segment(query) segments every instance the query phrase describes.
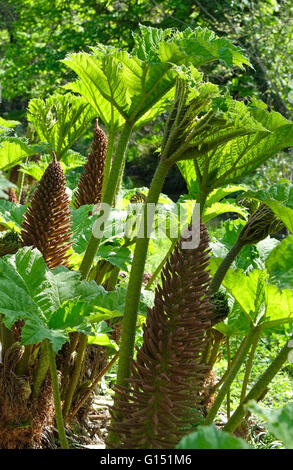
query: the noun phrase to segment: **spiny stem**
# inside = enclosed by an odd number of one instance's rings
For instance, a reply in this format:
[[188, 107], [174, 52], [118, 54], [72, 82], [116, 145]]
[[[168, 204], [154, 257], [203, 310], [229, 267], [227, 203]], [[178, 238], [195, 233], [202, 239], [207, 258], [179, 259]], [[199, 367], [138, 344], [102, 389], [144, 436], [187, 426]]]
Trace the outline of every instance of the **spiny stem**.
[[260, 329], [257, 334], [255, 336], [253, 340], [251, 348], [246, 366], [244, 378], [241, 392], [240, 401], [241, 402], [243, 401], [246, 395], [247, 387], [250, 374], [252, 368], [253, 362], [254, 357], [258, 343], [260, 335]]
[[144, 206], [143, 219], [139, 228], [139, 233], [141, 233], [143, 228], [144, 238], [137, 238], [132, 266], [128, 284], [123, 322], [121, 338], [120, 356], [117, 375], [117, 385], [125, 385], [124, 380], [129, 377], [130, 371], [130, 359], [133, 354], [138, 308], [143, 275], [147, 252], [149, 243], [148, 228], [152, 225], [153, 219], [147, 212], [147, 206], [152, 203], [157, 204], [164, 181], [169, 169], [169, 165], [162, 161], [158, 166], [153, 178], [148, 195], [147, 200]]
[[[267, 387], [286, 361], [288, 360], [288, 355], [291, 349], [286, 344], [271, 364], [261, 376], [242, 402], [240, 404], [228, 422], [223, 428], [225, 431], [232, 432], [241, 424], [242, 419], [245, 415], [246, 411], [244, 406], [248, 401], [253, 400], [258, 400], [264, 392]], [[293, 336], [290, 338], [293, 339]]]
[[[123, 161], [127, 147], [132, 130], [132, 125], [125, 123], [124, 127], [119, 140], [115, 156], [105, 189], [103, 197], [102, 202], [111, 206], [113, 202], [119, 177], [121, 165], [123, 164]], [[95, 238], [92, 234], [83, 259], [80, 267], [80, 271], [84, 279], [86, 279], [89, 273], [96, 254], [98, 248], [100, 244], [101, 240], [100, 238]]]
[[217, 338], [214, 343], [212, 347], [208, 361], [208, 365], [211, 367], [213, 367], [217, 359], [218, 355], [219, 348], [223, 340], [223, 338]]
[[210, 409], [205, 421], [205, 425], [211, 424], [216, 416], [219, 409], [228, 391], [231, 384], [235, 378], [243, 362], [252, 343], [252, 341], [256, 333], [257, 328], [253, 328], [245, 339], [242, 343], [239, 349], [239, 353], [234, 363], [232, 361], [231, 367], [223, 384], [217, 395], [217, 396], [211, 408]]
[[51, 345], [47, 339], [46, 344], [49, 361], [50, 370], [53, 390], [55, 410], [55, 414], [58, 431], [61, 447], [64, 449], [69, 449], [69, 447], [65, 431], [64, 423], [62, 413], [60, 394], [59, 388], [57, 371], [55, 358], [55, 354]]
[[102, 369], [96, 378], [95, 378], [90, 387], [86, 393], [71, 412], [69, 418], [67, 419], [71, 420], [76, 414], [81, 407], [86, 401], [97, 385], [101, 380], [103, 377], [113, 365], [115, 363], [119, 356], [119, 351], [118, 351], [108, 364]]
[[202, 216], [204, 209], [204, 208], [208, 194], [208, 192], [200, 191], [199, 192], [197, 196], [196, 201], [199, 205], [200, 203], [200, 212], [201, 216]]
[[[233, 365], [237, 359], [242, 349], [242, 345], [245, 343], [246, 339], [246, 337], [244, 337], [240, 344], [240, 345], [237, 350], [233, 357], [232, 362], [231, 360], [231, 365]], [[219, 389], [226, 379], [229, 371], [227, 369], [226, 371], [223, 375], [218, 383], [213, 387], [213, 391]]]
[[4, 324], [0, 316], [0, 335], [1, 349], [1, 353], [2, 359], [3, 361], [3, 356], [6, 350], [14, 343], [14, 339], [12, 331], [7, 328]]
[[[226, 338], [227, 357], [227, 361], [228, 373], [230, 372], [231, 366], [231, 357], [230, 344], [229, 337]], [[227, 419], [231, 418], [230, 417], [231, 409], [231, 405], [230, 386], [229, 384], [227, 391]]]
[[44, 341], [41, 345], [39, 354], [39, 358], [36, 369], [33, 382], [33, 386], [32, 395], [34, 399], [38, 398], [40, 391], [46, 377], [49, 367], [49, 358], [47, 350], [46, 344]]
[[83, 334], [80, 334], [80, 337], [77, 352], [75, 365], [73, 373], [66, 395], [63, 410], [63, 414], [65, 421], [69, 413], [73, 398], [75, 391], [79, 381], [83, 362], [85, 354], [87, 343], [87, 335]]
[[[21, 202], [21, 201], [23, 190], [26, 174], [23, 172], [19, 171], [18, 173], [17, 186], [18, 197], [18, 201]], [[26, 164], [29, 160], [30, 159], [26, 158], [25, 162]]]
[[65, 364], [65, 366], [63, 372], [63, 376], [61, 392], [61, 396], [62, 400], [63, 400], [67, 393], [68, 387], [70, 387], [70, 375], [69, 377], [70, 365], [71, 359], [74, 352], [75, 351], [80, 338], [80, 333], [76, 332], [73, 332], [70, 336], [70, 340], [69, 349], [66, 355]]
[[106, 282], [106, 289], [107, 291], [111, 291], [114, 290], [118, 280], [120, 269], [118, 266], [114, 267], [109, 276], [109, 277]]
[[231, 249], [227, 254], [218, 268], [215, 274], [211, 283], [211, 292], [213, 293], [217, 292], [220, 287], [223, 280], [228, 270], [232, 263], [240, 252], [244, 244], [238, 239], [237, 241]]
[[[123, 161], [131, 133], [133, 125], [126, 122], [120, 136], [111, 170], [105, 181], [103, 188], [104, 193], [103, 194], [102, 202], [111, 206], [114, 199], [119, 177], [121, 165], [123, 164]], [[81, 333], [77, 356], [73, 373], [73, 379], [67, 392], [67, 396], [65, 401], [64, 416], [67, 417], [78, 382], [85, 353], [87, 344], [87, 336]], [[92, 235], [89, 242], [83, 259], [79, 269], [83, 279], [87, 279], [97, 251], [101, 241], [101, 238], [96, 238]], [[111, 160], [110, 153], [107, 154], [107, 170], [105, 171], [109, 172], [110, 158]], [[110, 145], [110, 152], [113, 147], [112, 135]]]
[[18, 363], [16, 367], [16, 374], [19, 375], [26, 375], [28, 371], [29, 363], [31, 355], [32, 349], [32, 345], [26, 345], [25, 348], [24, 353], [22, 357]]
[[150, 290], [150, 289], [156, 278], [157, 278], [161, 271], [166, 261], [170, 254], [173, 250], [177, 240], [172, 240], [170, 247], [160, 263], [152, 275], [145, 288], [146, 290]]

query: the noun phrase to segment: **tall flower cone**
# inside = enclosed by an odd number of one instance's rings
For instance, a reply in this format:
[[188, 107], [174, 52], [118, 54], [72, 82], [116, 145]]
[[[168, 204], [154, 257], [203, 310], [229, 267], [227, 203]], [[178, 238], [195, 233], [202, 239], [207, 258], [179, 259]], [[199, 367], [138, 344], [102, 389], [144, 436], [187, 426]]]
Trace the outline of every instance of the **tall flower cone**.
[[91, 153], [88, 155], [88, 159], [83, 173], [80, 178], [75, 199], [75, 207], [78, 208], [83, 205], [90, 204], [98, 204], [101, 200], [102, 188], [104, 175], [104, 171], [106, 156], [108, 141], [107, 137], [103, 130], [98, 126], [98, 121], [97, 119], [94, 131], [94, 136]]
[[59, 162], [57, 161], [55, 153], [53, 151], [53, 160], [48, 166], [35, 193], [30, 206], [25, 215], [24, 221], [22, 225], [21, 237], [23, 246], [33, 246], [39, 249], [43, 256], [49, 268], [52, 269], [60, 265], [67, 266], [68, 255], [66, 254], [71, 245], [71, 233], [70, 229], [71, 225], [71, 216], [69, 206], [69, 200], [66, 193], [65, 178], [63, 170]]
[[188, 425], [199, 419], [193, 409], [199, 409], [202, 401], [201, 392], [209, 367], [200, 361], [208, 340], [206, 333], [212, 323], [213, 311], [209, 296], [209, 286], [210, 278], [207, 268], [209, 263], [208, 236], [205, 226], [201, 225], [199, 246], [194, 249], [183, 249], [182, 242], [187, 240], [183, 238], [175, 245], [174, 251], [164, 266], [161, 277], [162, 285], [156, 288], [154, 307], [149, 309], [143, 335], [143, 346], [138, 350], [136, 360], [131, 362], [131, 376], [128, 381], [129, 387], [116, 387], [118, 398], [115, 405], [112, 409], [113, 421], [111, 429], [119, 439], [121, 448], [144, 448], [149, 449], [174, 448], [183, 435], [188, 431]]

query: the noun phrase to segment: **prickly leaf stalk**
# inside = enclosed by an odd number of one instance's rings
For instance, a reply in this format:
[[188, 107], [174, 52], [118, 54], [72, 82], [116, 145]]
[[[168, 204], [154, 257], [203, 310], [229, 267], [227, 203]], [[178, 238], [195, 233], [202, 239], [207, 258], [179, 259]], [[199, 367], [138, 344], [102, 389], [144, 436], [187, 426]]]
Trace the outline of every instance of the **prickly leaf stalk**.
[[187, 240], [183, 238], [175, 245], [174, 250], [162, 271], [162, 286], [157, 286], [154, 307], [148, 311], [147, 320], [144, 327], [143, 346], [138, 350], [136, 360], [131, 362], [131, 375], [128, 381], [129, 387], [116, 387], [118, 398], [112, 411], [113, 417], [112, 430], [120, 442], [119, 447], [128, 448], [173, 448], [186, 432], [185, 426], [197, 420], [194, 409], [199, 409], [202, 401], [201, 393], [208, 367], [200, 361], [207, 343], [207, 331], [210, 327], [213, 315], [213, 308], [210, 303], [209, 292], [210, 277], [207, 268], [209, 263], [208, 236], [204, 225], [201, 225], [199, 246], [194, 249], [182, 249], [182, 243]]
[[99, 127], [97, 119], [94, 131], [94, 138], [91, 152], [88, 157], [84, 172], [81, 176], [79, 182], [75, 202], [76, 208], [88, 204], [96, 204], [101, 202], [102, 189], [108, 141], [107, 137], [103, 130]]
[[66, 266], [68, 257], [67, 252], [71, 245], [71, 233], [70, 229], [71, 225], [71, 218], [69, 206], [69, 200], [66, 192], [64, 171], [54, 155], [53, 160], [48, 166], [33, 197], [31, 204], [26, 213], [22, 227], [21, 235], [23, 242], [23, 246], [33, 246], [39, 249], [43, 256], [49, 268], [52, 269], [60, 265]]

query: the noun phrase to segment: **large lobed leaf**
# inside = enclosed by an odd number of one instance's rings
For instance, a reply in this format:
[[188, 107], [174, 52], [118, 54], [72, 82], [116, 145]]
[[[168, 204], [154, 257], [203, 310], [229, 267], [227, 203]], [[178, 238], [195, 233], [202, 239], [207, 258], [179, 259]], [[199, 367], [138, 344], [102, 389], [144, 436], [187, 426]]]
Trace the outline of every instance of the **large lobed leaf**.
[[[18, 320], [23, 320], [25, 324], [22, 330], [22, 344], [33, 344], [48, 339], [56, 352], [61, 348], [62, 344], [68, 340], [68, 332], [73, 331], [79, 331], [93, 335], [95, 330], [93, 326], [104, 320], [123, 315], [126, 293], [123, 287], [115, 291], [107, 292], [102, 286], [98, 286], [95, 281], [82, 281], [79, 273], [60, 267], [52, 271], [47, 267], [43, 258], [38, 250], [27, 247], [21, 249], [14, 255], [0, 259], [0, 297], [1, 313], [4, 317], [4, 323], [9, 329]], [[145, 314], [146, 308], [149, 304], [149, 299], [142, 296], [140, 304], [140, 312]]]
[[45, 146], [35, 145], [29, 145], [25, 139], [17, 137], [6, 137], [0, 140], [0, 170], [7, 170], [19, 163], [23, 160], [30, 156], [40, 152], [44, 150]]
[[172, 89], [174, 88], [178, 67], [193, 65], [197, 67], [215, 60], [221, 60], [228, 66], [246, 64], [248, 63], [239, 49], [227, 40], [218, 38], [210, 31], [199, 28], [193, 30], [189, 28], [181, 32], [140, 26], [140, 31], [134, 35], [135, 45], [131, 54], [108, 46], [98, 45], [91, 54], [86, 53], [70, 54], [63, 62], [77, 73], [81, 80], [65, 86], [81, 94], [94, 108], [106, 126], [114, 131], [119, 130], [125, 119], [139, 127], [152, 119], [163, 111], [166, 103], [173, 95]]
[[40, 140], [50, 143], [53, 149], [56, 153], [57, 159], [61, 159], [87, 128], [89, 124], [95, 116], [95, 114], [91, 106], [83, 99], [70, 93], [63, 95], [56, 93], [46, 100], [38, 99], [32, 99], [29, 104], [28, 109], [28, 119], [34, 126]]
[[266, 267], [271, 275], [274, 282], [276, 284], [281, 288], [293, 288], [293, 235], [290, 235], [280, 242], [281, 243], [272, 250], [266, 261]]
[[[233, 110], [227, 112], [240, 131], [241, 125], [248, 130], [251, 125], [251, 132], [235, 134], [233, 138], [225, 142], [221, 133], [218, 135], [209, 135], [205, 141], [201, 143], [201, 147], [195, 155], [194, 161], [185, 161], [179, 163], [179, 167], [183, 175], [187, 180], [189, 187], [194, 187], [196, 181], [203, 191], [209, 193], [215, 188], [230, 183], [252, 171], [267, 159], [272, 156], [285, 147], [293, 146], [293, 123], [285, 119], [279, 113], [273, 112], [269, 112], [264, 106], [256, 108], [262, 105], [258, 102], [253, 102], [254, 106], [243, 109], [243, 102], [233, 105], [234, 112], [240, 116], [235, 122], [232, 118]], [[218, 141], [218, 146], [213, 144]]]
[[285, 289], [279, 290], [277, 286], [267, 283], [267, 272], [255, 269], [246, 275], [241, 269], [235, 270], [229, 269], [223, 281], [223, 285], [238, 303], [250, 322], [254, 324], [261, 324], [263, 328], [269, 328], [272, 326], [293, 322], [293, 291], [290, 289]]
[[15, 127], [21, 123], [18, 121], [11, 120], [7, 120], [3, 118], [0, 115], [0, 134], [10, 130], [10, 129]]
[[246, 441], [242, 438], [238, 438], [226, 432], [219, 429], [214, 425], [208, 426], [198, 426], [196, 431], [182, 438], [182, 439], [176, 447], [178, 449], [249, 449], [250, 447]]

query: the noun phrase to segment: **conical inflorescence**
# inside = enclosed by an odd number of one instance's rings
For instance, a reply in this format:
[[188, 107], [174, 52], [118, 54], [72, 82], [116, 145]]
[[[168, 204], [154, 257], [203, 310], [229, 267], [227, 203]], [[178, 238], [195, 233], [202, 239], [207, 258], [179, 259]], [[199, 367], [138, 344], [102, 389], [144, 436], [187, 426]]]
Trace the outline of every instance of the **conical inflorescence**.
[[[200, 243], [196, 249], [183, 249], [183, 242], [189, 239], [182, 237], [176, 245], [162, 272], [161, 285], [156, 288], [154, 307], [148, 311], [146, 323], [144, 327], [143, 344], [137, 353], [136, 360], [131, 362], [131, 376], [128, 381], [129, 387], [116, 387], [118, 398], [112, 410], [113, 419], [111, 430], [119, 440], [117, 446], [125, 448], [144, 448], [148, 449], [173, 448], [188, 430], [188, 425], [195, 422], [199, 417], [195, 410], [199, 410], [202, 402], [201, 391], [209, 368], [201, 361], [208, 339], [206, 333], [212, 323], [213, 311], [209, 296], [210, 275], [207, 269], [209, 262], [208, 235], [204, 225], [200, 226]], [[110, 445], [115, 446], [114, 442], [112, 438]]]
[[97, 119], [94, 131], [94, 136], [91, 153], [88, 155], [88, 159], [85, 165], [84, 171], [80, 178], [75, 198], [75, 207], [78, 208], [83, 205], [90, 204], [98, 204], [101, 200], [104, 172], [106, 156], [108, 141], [107, 137], [103, 130], [98, 126], [98, 121]]
[[69, 205], [69, 199], [66, 193], [65, 178], [63, 170], [54, 153], [53, 160], [46, 169], [32, 200], [31, 205], [26, 212], [21, 233], [22, 242], [23, 246], [33, 246], [39, 249], [43, 256], [49, 268], [52, 269], [60, 265], [67, 266], [68, 257], [67, 252], [71, 245], [71, 217]]

